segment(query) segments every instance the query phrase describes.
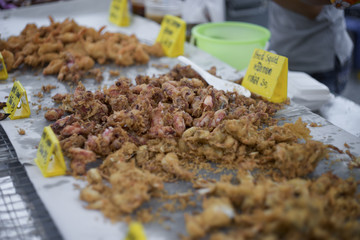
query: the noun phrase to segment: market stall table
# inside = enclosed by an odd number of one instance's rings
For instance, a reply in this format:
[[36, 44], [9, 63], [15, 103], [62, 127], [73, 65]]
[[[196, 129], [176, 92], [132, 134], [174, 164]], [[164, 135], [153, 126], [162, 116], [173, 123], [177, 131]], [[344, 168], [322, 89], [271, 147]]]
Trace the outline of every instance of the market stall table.
[[[44, 178], [34, 161], [42, 132], [44, 127], [51, 124], [43, 118], [44, 111], [38, 109], [40, 108], [51, 107], [55, 105], [49, 98], [56, 93], [63, 93], [71, 91], [71, 87], [65, 83], [60, 82], [53, 76], [34, 75], [36, 71], [24, 69], [20, 69], [10, 74], [7, 80], [0, 83], [0, 99], [8, 96], [13, 84], [13, 78], [21, 82], [26, 89], [32, 113], [30, 118], [15, 120], [7, 119], [1, 123], [13, 145], [20, 161], [24, 166], [31, 181], [63, 238], [68, 239], [123, 239], [129, 226], [122, 222], [113, 223], [97, 211], [91, 211], [84, 208], [85, 204], [80, 199], [78, 186], [83, 187], [87, 182], [68, 176], [63, 176], [51, 178]], [[21, 31], [27, 23], [35, 23], [39, 26], [48, 24], [47, 16], [51, 15], [56, 21], [61, 21], [68, 17], [74, 18], [78, 24], [99, 28], [103, 25], [107, 26], [106, 30], [116, 32], [123, 32], [127, 34], [136, 34], [141, 41], [153, 43], [159, 30], [159, 25], [146, 19], [134, 16], [131, 26], [122, 28], [109, 24], [108, 19], [108, 7], [111, 2], [78, 0], [73, 2], [60, 2], [47, 5], [9, 11], [0, 12], [1, 37], [6, 38]], [[277, 113], [278, 118], [285, 117], [286, 121], [294, 122], [300, 117], [307, 123], [315, 122], [322, 127], [310, 127], [314, 139], [344, 149], [344, 143], [349, 144], [351, 153], [360, 156], [360, 139], [336, 126], [312, 112], [307, 108], [293, 103]], [[151, 59], [149, 64], [123, 68], [113, 65], [105, 65], [104, 79], [99, 85], [94, 79], [86, 79], [82, 81], [88, 90], [95, 90], [100, 86], [109, 86], [117, 79], [109, 74], [109, 70], [120, 70], [121, 75], [133, 79], [139, 74], [148, 75], [164, 73], [169, 69], [161, 69], [154, 67], [166, 64], [171, 67], [179, 63], [176, 59], [165, 58]], [[186, 234], [182, 211], [167, 215], [171, 220], [164, 222], [162, 226], [157, 223], [146, 224], [145, 228], [148, 239], [172, 239], [177, 238], [179, 234]], [[227, 65], [194, 47], [186, 43], [185, 50], [185, 55], [205, 69], [216, 66], [218, 75], [226, 79], [236, 80], [243, 76], [242, 72], [238, 72]], [[360, 181], [360, 169], [354, 169], [350, 171], [347, 166], [349, 159], [348, 155], [336, 154], [331, 154], [330, 159], [321, 161], [312, 175], [318, 176], [325, 172], [332, 170], [335, 174], [343, 178], [354, 176]], [[192, 188], [190, 183], [181, 182], [179, 183], [168, 183], [165, 188], [171, 193], [184, 193]], [[34, 95], [41, 91], [41, 86], [50, 84], [58, 87], [49, 93], [45, 93], [43, 99]], [[159, 207], [161, 203], [152, 200], [149, 204], [154, 208]], [[190, 212], [195, 209], [200, 209], [200, 202], [197, 206], [184, 210]], [[19, 135], [18, 131], [20, 128], [25, 130], [25, 135]], [[341, 158], [345, 161], [334, 161]]]

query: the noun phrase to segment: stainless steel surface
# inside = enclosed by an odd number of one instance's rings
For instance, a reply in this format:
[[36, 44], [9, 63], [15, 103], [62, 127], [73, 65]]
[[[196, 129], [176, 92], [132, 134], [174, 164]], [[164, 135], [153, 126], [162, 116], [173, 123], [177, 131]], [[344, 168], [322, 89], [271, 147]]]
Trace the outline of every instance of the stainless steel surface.
[[318, 112], [319, 114], [333, 124], [354, 135], [360, 138], [360, 106], [354, 102], [344, 97], [340, 96], [336, 96], [331, 99], [320, 108]]

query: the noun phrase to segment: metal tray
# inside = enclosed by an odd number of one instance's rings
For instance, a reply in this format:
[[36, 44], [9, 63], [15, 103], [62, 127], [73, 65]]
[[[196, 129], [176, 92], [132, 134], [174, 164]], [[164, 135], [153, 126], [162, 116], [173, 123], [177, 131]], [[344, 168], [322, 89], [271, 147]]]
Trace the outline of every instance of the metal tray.
[[28, 176], [23, 165], [18, 160], [15, 150], [10, 141], [1, 124], [0, 127], [0, 239], [56, 239], [63, 239], [44, 205], [35, 190], [33, 185]]

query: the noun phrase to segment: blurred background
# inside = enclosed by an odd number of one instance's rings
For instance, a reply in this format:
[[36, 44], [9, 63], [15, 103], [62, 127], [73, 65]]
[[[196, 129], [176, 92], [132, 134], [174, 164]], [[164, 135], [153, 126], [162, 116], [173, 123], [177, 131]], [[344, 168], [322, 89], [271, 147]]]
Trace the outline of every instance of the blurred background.
[[[268, 26], [268, 6], [269, 0], [128, 0], [131, 13], [139, 15], [161, 23], [162, 17], [166, 14], [172, 14], [183, 18], [187, 24], [187, 40], [190, 40], [191, 29], [198, 24], [208, 22], [235, 21], [245, 22], [257, 24], [266, 27]], [[360, 5], [355, 5], [345, 10], [347, 28], [354, 43], [352, 63], [352, 71], [351, 78], [341, 95], [360, 105], [360, 13]], [[22, 7], [29, 7], [33, 5], [45, 4], [59, 0], [0, 0], [0, 10], [7, 10]]]

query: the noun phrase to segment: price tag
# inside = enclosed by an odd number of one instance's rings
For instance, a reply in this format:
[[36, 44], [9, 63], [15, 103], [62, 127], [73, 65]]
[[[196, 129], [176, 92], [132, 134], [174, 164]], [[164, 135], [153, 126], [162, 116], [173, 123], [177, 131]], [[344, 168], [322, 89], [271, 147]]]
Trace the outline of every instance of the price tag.
[[272, 102], [279, 103], [285, 101], [287, 98], [287, 89], [288, 67], [288, 58], [259, 49], [255, 49], [242, 84], [246, 88], [253, 92], [262, 96]]
[[127, 0], [113, 0], [110, 6], [109, 17], [109, 21], [119, 26], [129, 26], [130, 24], [130, 12]]
[[19, 81], [15, 81], [7, 101], [6, 106], [4, 109], [5, 112], [10, 114], [10, 119], [15, 120], [13, 119], [18, 119], [25, 118], [29, 117], [31, 113], [27, 97], [27, 93], [22, 85]]
[[56, 136], [52, 130], [50, 126], [44, 128], [41, 139], [39, 144], [35, 162], [40, 169], [44, 177], [50, 177], [55, 176], [64, 175], [66, 171], [66, 167], [61, 149], [60, 144]]
[[129, 230], [125, 239], [126, 240], [146, 240], [146, 237], [145, 232], [142, 225], [140, 223], [136, 222], [132, 222], [131, 224], [130, 222]]
[[176, 57], [184, 54], [184, 46], [186, 34], [186, 22], [181, 19], [177, 17], [170, 15], [165, 15], [164, 19], [162, 20], [161, 27], [159, 34], [155, 42], [160, 42], [167, 57]]
[[8, 77], [8, 75], [6, 67], [2, 54], [0, 52], [0, 80], [6, 80]]

